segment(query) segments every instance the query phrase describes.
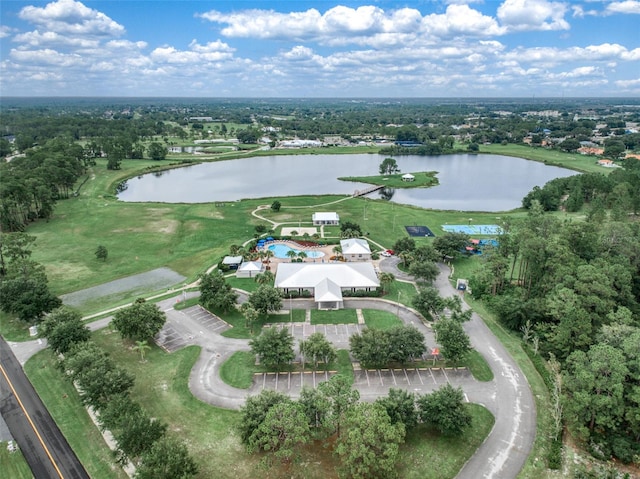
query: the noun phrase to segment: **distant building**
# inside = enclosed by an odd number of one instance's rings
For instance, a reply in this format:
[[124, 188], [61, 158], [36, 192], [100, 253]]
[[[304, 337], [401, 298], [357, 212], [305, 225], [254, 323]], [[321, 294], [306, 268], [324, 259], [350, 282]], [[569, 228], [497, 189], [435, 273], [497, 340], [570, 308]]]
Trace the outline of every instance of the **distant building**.
[[407, 174], [402, 175], [402, 181], [408, 182], [412, 182], [415, 180], [415, 176], [409, 173], [405, 173]]
[[335, 212], [315, 212], [312, 216], [312, 221], [314, 226], [327, 225], [339, 225], [339, 215]]
[[342, 239], [340, 243], [343, 257], [348, 261], [371, 261], [371, 252], [369, 244], [366, 240], [357, 238]]

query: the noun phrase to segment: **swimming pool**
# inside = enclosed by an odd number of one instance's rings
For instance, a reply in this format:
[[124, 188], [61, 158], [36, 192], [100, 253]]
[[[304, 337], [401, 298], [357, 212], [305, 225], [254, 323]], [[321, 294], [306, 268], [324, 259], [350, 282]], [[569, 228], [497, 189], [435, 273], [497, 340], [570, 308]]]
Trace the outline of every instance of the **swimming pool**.
[[[297, 255], [301, 250], [294, 249], [284, 244], [279, 243], [268, 246], [269, 250], [273, 251], [275, 257], [283, 259], [289, 257], [287, 253], [290, 251], [295, 251]], [[325, 253], [320, 251], [304, 251], [308, 258], [320, 258], [325, 256]]]

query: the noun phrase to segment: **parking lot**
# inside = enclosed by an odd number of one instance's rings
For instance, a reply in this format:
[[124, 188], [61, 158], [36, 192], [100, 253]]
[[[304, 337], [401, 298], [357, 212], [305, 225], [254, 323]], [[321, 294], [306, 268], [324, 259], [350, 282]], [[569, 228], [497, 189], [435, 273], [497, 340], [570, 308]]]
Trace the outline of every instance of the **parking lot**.
[[[467, 368], [426, 368], [368, 369], [359, 369], [354, 364], [354, 388], [367, 391], [374, 390], [383, 395], [389, 388], [399, 388], [417, 392], [430, 392], [448, 383], [455, 387], [459, 386], [470, 381], [475, 381]], [[264, 389], [268, 389], [290, 394], [297, 395], [303, 386], [315, 388], [320, 383], [325, 381], [338, 372], [310, 371], [300, 372], [260, 373], [255, 374], [251, 394], [256, 393]]]
[[181, 332], [180, 322], [186, 318], [195, 322], [209, 332], [220, 334], [230, 328], [228, 324], [199, 305], [196, 305], [179, 311], [172, 308], [166, 312], [171, 315], [172, 321], [167, 321], [164, 327], [155, 337], [155, 342], [162, 348], [169, 352], [173, 352], [193, 343], [194, 336], [192, 334]]
[[299, 340], [306, 339], [312, 334], [316, 332], [320, 332], [338, 349], [349, 349], [349, 337], [356, 333], [360, 333], [365, 326], [360, 324], [341, 324], [313, 325], [306, 323], [279, 323], [266, 326], [275, 326], [279, 328], [287, 328], [295, 339], [297, 344]]

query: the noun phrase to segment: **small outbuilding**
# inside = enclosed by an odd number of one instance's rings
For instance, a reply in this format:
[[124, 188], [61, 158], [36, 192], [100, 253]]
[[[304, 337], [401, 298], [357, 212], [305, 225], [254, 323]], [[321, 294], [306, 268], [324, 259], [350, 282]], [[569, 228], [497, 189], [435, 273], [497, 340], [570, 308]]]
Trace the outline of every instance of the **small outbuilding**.
[[342, 255], [347, 261], [371, 261], [371, 252], [369, 244], [366, 240], [358, 238], [342, 239], [340, 243]]
[[231, 269], [237, 269], [243, 261], [243, 257], [241, 256], [225, 256], [222, 261], [222, 264], [225, 265]]
[[237, 268], [236, 275], [237, 278], [252, 278], [261, 273], [265, 272], [265, 265], [260, 261], [248, 261], [243, 263]]
[[412, 182], [415, 180], [415, 176], [413, 174], [409, 173], [406, 173], [402, 175], [402, 181], [407, 182]]
[[335, 212], [315, 212], [312, 216], [313, 225], [319, 226], [320, 225], [339, 225], [339, 215]]

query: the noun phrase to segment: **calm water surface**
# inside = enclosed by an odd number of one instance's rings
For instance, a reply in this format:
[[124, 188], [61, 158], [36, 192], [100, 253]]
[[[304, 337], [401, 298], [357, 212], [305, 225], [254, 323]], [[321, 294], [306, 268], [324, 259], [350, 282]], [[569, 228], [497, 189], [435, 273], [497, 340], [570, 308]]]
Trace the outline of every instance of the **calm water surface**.
[[[126, 189], [117, 196], [121, 201], [131, 202], [200, 203], [230, 201], [251, 198], [333, 194], [351, 194], [357, 189], [364, 189], [367, 185], [336, 180], [341, 176], [370, 176], [379, 174], [378, 167], [386, 155], [370, 154], [351, 154], [347, 155], [313, 155], [269, 156], [207, 163], [156, 173], [151, 173], [128, 180]], [[432, 188], [395, 189], [391, 201], [425, 208], [470, 211], [504, 211], [520, 207], [522, 198], [535, 186], [541, 186], [551, 179], [575, 175], [574, 171], [518, 158], [494, 155], [472, 155], [461, 154], [437, 156], [400, 156], [395, 158], [402, 172], [437, 171], [440, 184]], [[370, 194], [371, 198], [380, 198], [380, 192]]]

